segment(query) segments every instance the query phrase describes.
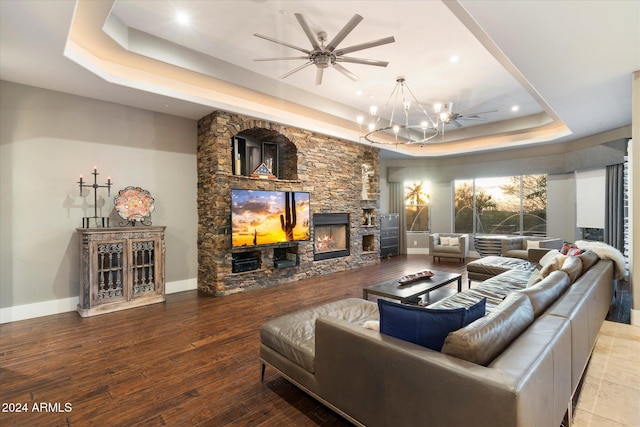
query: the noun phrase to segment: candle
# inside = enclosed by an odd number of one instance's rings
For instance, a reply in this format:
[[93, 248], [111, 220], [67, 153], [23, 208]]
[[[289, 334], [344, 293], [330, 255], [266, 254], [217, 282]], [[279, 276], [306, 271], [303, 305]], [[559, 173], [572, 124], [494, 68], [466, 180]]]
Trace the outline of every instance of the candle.
[[97, 173], [97, 166], [94, 166], [94, 173]]
[[80, 184], [82, 184], [83, 180], [82, 174], [81, 173], [79, 180]]

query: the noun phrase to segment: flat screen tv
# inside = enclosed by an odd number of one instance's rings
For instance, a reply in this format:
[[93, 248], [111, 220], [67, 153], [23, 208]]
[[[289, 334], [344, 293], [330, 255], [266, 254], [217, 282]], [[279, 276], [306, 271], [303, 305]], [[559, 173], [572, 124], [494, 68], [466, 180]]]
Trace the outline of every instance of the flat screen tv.
[[287, 242], [306, 241], [310, 239], [309, 192], [301, 192], [269, 191], [260, 190], [231, 189], [231, 198], [232, 247], [241, 247], [263, 245], [270, 245]]

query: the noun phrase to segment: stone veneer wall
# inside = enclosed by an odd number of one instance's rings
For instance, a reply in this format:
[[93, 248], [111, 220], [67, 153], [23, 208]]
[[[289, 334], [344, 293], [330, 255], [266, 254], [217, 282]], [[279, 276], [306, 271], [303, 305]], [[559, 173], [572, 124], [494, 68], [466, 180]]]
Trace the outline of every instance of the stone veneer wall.
[[[213, 295], [224, 295], [373, 264], [379, 261], [379, 149], [293, 127], [222, 111], [216, 111], [198, 121], [198, 213], [199, 217], [198, 238], [198, 289]], [[300, 242], [290, 250], [298, 254], [300, 266], [277, 269], [273, 266], [274, 247], [254, 247], [247, 251], [259, 252], [261, 256], [261, 268], [251, 272], [232, 273], [232, 253], [246, 251], [242, 249], [231, 249], [231, 188], [242, 188], [260, 190], [303, 191], [310, 193], [310, 221], [315, 213], [349, 213], [351, 225], [350, 238], [350, 256], [320, 261], [313, 261], [313, 224], [311, 224], [311, 242]], [[283, 155], [287, 168], [297, 167], [297, 173], [282, 175], [292, 179], [265, 180], [232, 175], [231, 138], [242, 132], [249, 133], [253, 136], [264, 134], [294, 146], [297, 156]], [[369, 171], [369, 200], [363, 200], [363, 163]], [[363, 209], [374, 209], [374, 226], [363, 226]], [[376, 243], [374, 250], [363, 250], [363, 234]]]

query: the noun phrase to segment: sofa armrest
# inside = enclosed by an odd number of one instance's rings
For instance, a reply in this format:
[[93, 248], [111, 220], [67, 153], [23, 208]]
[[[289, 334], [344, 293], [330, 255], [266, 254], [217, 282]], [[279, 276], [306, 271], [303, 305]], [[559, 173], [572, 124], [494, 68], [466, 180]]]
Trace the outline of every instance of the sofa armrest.
[[540, 248], [549, 249], [555, 249], [560, 250], [562, 247], [563, 243], [564, 243], [562, 239], [558, 238], [547, 238], [549, 239], [544, 239], [539, 241], [539, 246]]
[[528, 261], [532, 263], [539, 264], [540, 259], [548, 252], [552, 249], [542, 248], [529, 248], [527, 252], [528, 254]]
[[435, 246], [440, 244], [440, 234], [438, 233], [433, 233], [428, 235], [428, 240], [430, 253], [433, 253], [433, 250]]

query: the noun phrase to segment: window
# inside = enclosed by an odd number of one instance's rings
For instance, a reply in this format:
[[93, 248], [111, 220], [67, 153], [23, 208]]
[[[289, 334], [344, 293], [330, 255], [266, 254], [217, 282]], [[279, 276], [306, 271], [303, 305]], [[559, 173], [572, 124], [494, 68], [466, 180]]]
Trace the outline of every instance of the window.
[[546, 200], [547, 192], [546, 175], [517, 176], [454, 181], [455, 193], [454, 199], [455, 215], [455, 231], [462, 233], [520, 235], [546, 235]]
[[429, 231], [429, 211], [430, 193], [429, 182], [418, 181], [416, 182], [405, 182], [405, 201], [406, 227], [407, 231], [414, 232], [425, 232]]

